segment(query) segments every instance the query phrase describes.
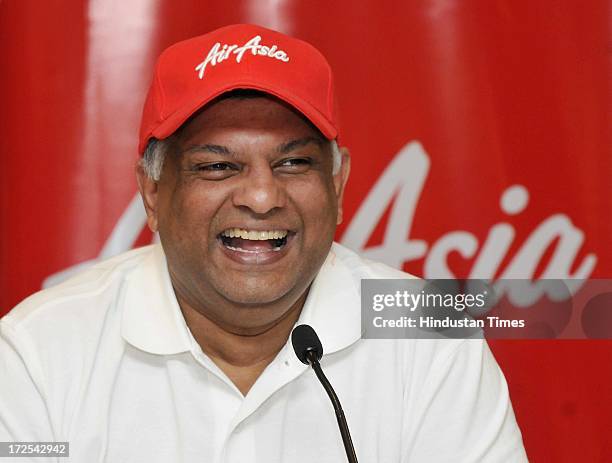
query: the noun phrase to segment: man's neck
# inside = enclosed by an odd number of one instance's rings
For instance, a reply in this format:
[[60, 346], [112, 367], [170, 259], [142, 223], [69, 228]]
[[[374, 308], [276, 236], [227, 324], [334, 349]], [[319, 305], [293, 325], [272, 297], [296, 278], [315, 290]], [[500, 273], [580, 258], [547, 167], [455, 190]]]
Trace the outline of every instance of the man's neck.
[[179, 304], [186, 322], [194, 337], [203, 350], [228, 377], [245, 396], [257, 379], [286, 343], [292, 329], [298, 319], [306, 297], [305, 293], [280, 319], [274, 321], [267, 326], [247, 330], [245, 335], [242, 330], [222, 325], [214, 321], [179, 298]]

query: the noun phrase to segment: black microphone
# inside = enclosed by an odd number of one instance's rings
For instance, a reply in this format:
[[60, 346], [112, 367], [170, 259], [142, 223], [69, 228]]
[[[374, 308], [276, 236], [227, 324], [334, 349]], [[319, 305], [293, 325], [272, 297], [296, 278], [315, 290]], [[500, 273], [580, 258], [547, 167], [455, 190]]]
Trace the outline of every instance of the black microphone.
[[351, 438], [347, 422], [339, 400], [334, 390], [322, 370], [319, 361], [322, 357], [323, 353], [323, 347], [315, 331], [311, 326], [303, 324], [295, 327], [292, 333], [292, 344], [297, 357], [302, 363], [311, 365], [329, 397], [333, 405], [345, 449], [349, 463], [357, 463], [357, 459]]

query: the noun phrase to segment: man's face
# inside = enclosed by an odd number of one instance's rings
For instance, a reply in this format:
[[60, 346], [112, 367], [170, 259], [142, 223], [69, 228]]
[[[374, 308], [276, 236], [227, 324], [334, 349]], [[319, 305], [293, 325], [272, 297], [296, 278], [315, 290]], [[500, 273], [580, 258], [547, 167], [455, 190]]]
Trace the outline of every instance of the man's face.
[[225, 325], [246, 328], [266, 325], [281, 317], [303, 295], [322, 264], [330, 248], [336, 226], [340, 222], [342, 192], [348, 176], [348, 155], [343, 152], [343, 166], [336, 175], [332, 174], [332, 156], [329, 144], [303, 117], [286, 105], [271, 97], [222, 99], [210, 105], [190, 120], [173, 140], [171, 151], [166, 158], [160, 181], [155, 183], [139, 174], [139, 180], [147, 208], [151, 228], [158, 230], [168, 261], [168, 265], [177, 296], [197, 310]]

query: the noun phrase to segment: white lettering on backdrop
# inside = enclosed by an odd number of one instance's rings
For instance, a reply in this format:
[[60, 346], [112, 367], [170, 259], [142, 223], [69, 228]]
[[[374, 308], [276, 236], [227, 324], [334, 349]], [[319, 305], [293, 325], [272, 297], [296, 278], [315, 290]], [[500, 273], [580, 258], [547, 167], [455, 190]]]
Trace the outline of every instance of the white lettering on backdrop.
[[[433, 242], [412, 238], [410, 234], [417, 204], [426, 181], [430, 166], [429, 157], [419, 142], [410, 142], [398, 153], [377, 181], [351, 221], [341, 240], [343, 244], [358, 251], [366, 257], [399, 268], [406, 262], [424, 258], [423, 278], [455, 278], [453, 271], [448, 267], [447, 258], [451, 252], [458, 252], [465, 259], [476, 258], [470, 273], [461, 277], [492, 280], [497, 273], [515, 237], [515, 228], [509, 223], [494, 223], [481, 246], [475, 234], [462, 230], [449, 231]], [[576, 256], [584, 241], [584, 233], [573, 225], [565, 214], [557, 213], [544, 220], [528, 237], [500, 275], [499, 279], [518, 279], [531, 280], [548, 247], [558, 239], [553, 255], [538, 281], [502, 288], [498, 283], [495, 288], [499, 297], [505, 290], [514, 305], [528, 307], [546, 292], [553, 301], [568, 295], [555, 293], [556, 285], [546, 286], [545, 279], [564, 279], [572, 295], [581, 287], [582, 281], [591, 275], [597, 260], [594, 254], [587, 254], [576, 268]], [[74, 266], [50, 276], [42, 284], [47, 287], [62, 281], [77, 271], [100, 260], [130, 249], [146, 224], [146, 216], [139, 195], [136, 195], [114, 228], [97, 258]], [[529, 194], [525, 187], [515, 184], [501, 194], [500, 205], [503, 212], [510, 216], [520, 213], [528, 206]], [[367, 242], [391, 201], [393, 205], [381, 245], [366, 247]]]
[[[356, 250], [366, 257], [383, 262], [400, 269], [405, 262], [424, 258], [423, 278], [454, 278], [458, 277], [448, 268], [447, 257], [452, 252], [457, 252], [466, 259], [477, 257], [469, 274], [460, 277], [493, 280], [514, 239], [515, 229], [510, 223], [500, 223], [492, 226], [477, 255], [479, 243], [475, 235], [464, 230], [450, 231], [431, 244], [423, 240], [410, 238], [410, 234], [417, 204], [428, 174], [430, 165], [429, 158], [419, 142], [411, 142], [400, 151], [379, 178], [351, 221], [341, 240], [342, 244]], [[558, 213], [547, 218], [534, 230], [500, 275], [499, 279], [533, 279], [537, 267], [552, 241], [559, 240], [554, 252], [540, 279], [564, 279], [573, 295], [583, 283], [579, 280], [588, 278], [594, 269], [597, 260], [595, 254], [588, 254], [572, 274], [576, 257], [584, 240], [584, 233], [573, 225], [566, 215]], [[533, 284], [515, 285], [505, 288], [496, 285], [498, 297], [507, 289], [509, 299], [517, 306], [529, 306], [545, 293], [555, 301], [560, 297], [553, 287], [536, 280]], [[524, 210], [528, 202], [528, 192], [523, 186], [515, 185], [505, 190], [501, 197], [501, 208], [507, 215], [514, 215]], [[394, 200], [382, 244], [366, 248], [366, 243], [382, 217], [384, 212]]]

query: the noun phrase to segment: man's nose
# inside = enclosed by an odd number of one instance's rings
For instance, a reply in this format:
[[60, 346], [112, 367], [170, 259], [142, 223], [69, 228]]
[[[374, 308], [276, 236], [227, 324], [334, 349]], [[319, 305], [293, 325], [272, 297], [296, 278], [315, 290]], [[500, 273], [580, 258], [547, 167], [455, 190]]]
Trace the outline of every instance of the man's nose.
[[283, 186], [280, 180], [276, 178], [270, 166], [250, 170], [248, 173], [245, 173], [241, 183], [235, 191], [233, 197], [233, 202], [235, 206], [241, 206], [246, 207], [258, 214], [265, 214], [276, 208], [284, 207], [286, 203], [286, 194]]

